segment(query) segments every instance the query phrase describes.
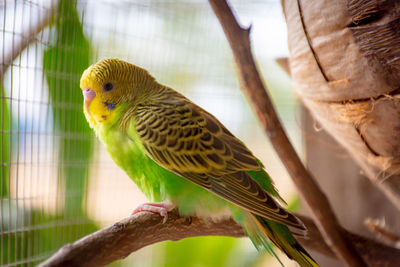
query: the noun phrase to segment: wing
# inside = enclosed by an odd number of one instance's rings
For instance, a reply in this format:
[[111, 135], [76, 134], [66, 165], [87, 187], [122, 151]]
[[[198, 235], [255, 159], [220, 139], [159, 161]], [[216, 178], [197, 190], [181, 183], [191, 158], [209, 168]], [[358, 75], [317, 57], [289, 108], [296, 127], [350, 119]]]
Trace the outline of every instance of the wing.
[[226, 174], [238, 171], [251, 170], [258, 170], [261, 168], [256, 159], [248, 149], [237, 139], [214, 117], [186, 99], [165, 99], [165, 101], [160, 102], [156, 106], [144, 105], [138, 107], [136, 123], [136, 130], [145, 148], [151, 157], [159, 164], [168, 169], [181, 172], [210, 173]]
[[142, 104], [137, 107], [135, 117], [137, 133], [148, 155], [156, 162], [165, 168], [182, 176], [227, 200], [251, 212], [281, 223], [298, 228], [304, 229], [303, 224], [295, 217], [279, 206], [273, 198], [255, 181], [248, 175], [246, 171], [262, 171], [262, 168], [252, 153], [218, 121], [215, 117], [177, 93], [171, 92], [163, 97], [159, 98], [156, 104]]

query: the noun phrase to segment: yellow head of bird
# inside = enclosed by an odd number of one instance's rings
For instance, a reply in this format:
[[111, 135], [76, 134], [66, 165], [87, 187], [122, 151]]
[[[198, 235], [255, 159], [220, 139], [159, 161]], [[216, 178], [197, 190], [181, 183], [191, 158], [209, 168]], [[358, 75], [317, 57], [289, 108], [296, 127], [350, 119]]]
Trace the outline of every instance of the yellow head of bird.
[[80, 86], [82, 90], [84, 98], [84, 113], [91, 127], [109, 122], [115, 117], [115, 110], [119, 108], [122, 104], [134, 105], [143, 93], [150, 87], [151, 82], [154, 82], [154, 78], [149, 75], [147, 71], [139, 67], [124, 61], [117, 59], [104, 59], [89, 67], [83, 74], [80, 81]]

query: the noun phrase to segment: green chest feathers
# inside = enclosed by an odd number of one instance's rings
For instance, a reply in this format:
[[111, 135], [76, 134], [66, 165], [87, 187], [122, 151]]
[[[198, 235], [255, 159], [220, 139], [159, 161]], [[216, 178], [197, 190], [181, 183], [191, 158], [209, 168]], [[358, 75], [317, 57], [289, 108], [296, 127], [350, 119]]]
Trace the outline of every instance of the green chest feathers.
[[177, 205], [182, 215], [196, 215], [201, 216], [206, 213], [208, 217], [213, 214], [218, 215], [226, 212], [227, 206], [226, 201], [220, 198], [201, 187], [189, 181], [162, 167], [153, 161], [145, 152], [142, 144], [136, 133], [135, 128], [131, 127], [124, 131], [117, 129], [111, 129], [98, 133], [99, 138], [105, 145], [106, 149], [116, 164], [123, 169], [150, 201], [160, 201], [169, 200]]
[[156, 164], [145, 154], [143, 148], [134, 131], [130, 129], [129, 134], [125, 131], [118, 129], [111, 128], [98, 133], [100, 139], [104, 144], [107, 151], [115, 163], [127, 173], [130, 178], [134, 181], [142, 192], [151, 200], [159, 201], [161, 198], [159, 175], [155, 174], [157, 167], [153, 165]]

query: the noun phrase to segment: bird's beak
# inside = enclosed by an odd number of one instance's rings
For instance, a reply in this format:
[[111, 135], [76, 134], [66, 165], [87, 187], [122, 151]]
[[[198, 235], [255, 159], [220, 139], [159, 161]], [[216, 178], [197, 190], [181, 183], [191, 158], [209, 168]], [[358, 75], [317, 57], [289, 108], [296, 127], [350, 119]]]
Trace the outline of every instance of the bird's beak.
[[83, 90], [84, 102], [85, 109], [88, 111], [89, 110], [89, 106], [92, 101], [96, 96], [96, 95], [95, 91], [91, 90], [93, 89], [87, 88]]

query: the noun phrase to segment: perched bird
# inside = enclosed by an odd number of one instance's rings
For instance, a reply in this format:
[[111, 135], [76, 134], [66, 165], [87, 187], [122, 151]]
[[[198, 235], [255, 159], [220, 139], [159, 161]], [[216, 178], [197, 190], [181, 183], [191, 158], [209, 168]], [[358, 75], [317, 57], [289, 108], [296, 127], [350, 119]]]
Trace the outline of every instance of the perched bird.
[[257, 248], [265, 248], [272, 253], [269, 239], [290, 258], [296, 261], [302, 266], [319, 266], [292, 235], [306, 235], [306, 228], [300, 220], [279, 205], [278, 201], [283, 202], [262, 164], [242, 142], [238, 139], [212, 115], [176, 91], [160, 84], [145, 70], [132, 64], [116, 59], [105, 59], [89, 67], [82, 75], [80, 84], [84, 97], [84, 113], [88, 121], [112, 158], [130, 177], [150, 200], [159, 203], [147, 203], [138, 207], [135, 212], [148, 211], [160, 214], [166, 220], [168, 212], [176, 206], [182, 216], [219, 217], [228, 213], [242, 226]]

